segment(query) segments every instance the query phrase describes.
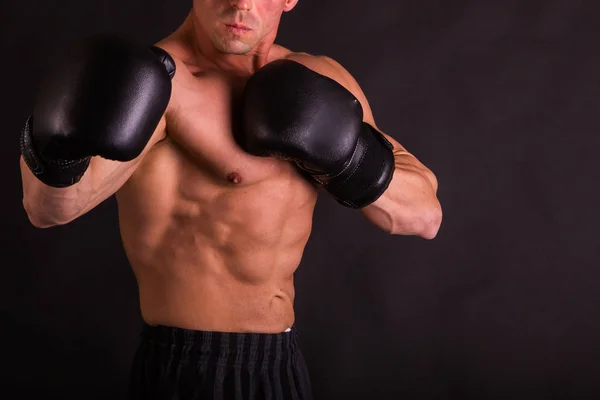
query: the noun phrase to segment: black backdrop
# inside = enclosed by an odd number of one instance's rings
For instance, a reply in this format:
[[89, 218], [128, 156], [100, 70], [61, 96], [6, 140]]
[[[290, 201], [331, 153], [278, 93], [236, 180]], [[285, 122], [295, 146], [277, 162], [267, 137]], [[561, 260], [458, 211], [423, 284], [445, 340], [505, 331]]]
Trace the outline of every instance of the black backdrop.
[[[342, 63], [355, 76], [370, 100], [379, 126], [400, 141], [438, 175], [445, 222], [434, 241], [383, 234], [359, 214], [322, 196], [316, 209], [314, 231], [297, 275], [297, 320], [317, 399], [561, 399], [600, 398], [600, 247], [596, 233], [599, 171], [594, 161], [598, 146], [600, 70], [598, 7], [593, 0], [520, 1], [301, 0], [295, 11], [284, 16], [279, 42], [295, 50], [329, 55]], [[70, 225], [42, 230], [31, 227], [22, 208], [18, 155], [18, 133], [31, 106], [33, 94], [44, 66], [74, 41], [93, 32], [113, 31], [151, 43], [174, 30], [187, 14], [190, 1], [130, 0], [71, 0], [37, 1], [3, 0], [0, 10], [3, 139], [2, 154], [2, 266], [0, 275], [2, 389], [20, 389], [20, 399], [34, 393], [49, 398], [122, 399], [140, 324], [136, 285], [120, 245], [114, 197]]]

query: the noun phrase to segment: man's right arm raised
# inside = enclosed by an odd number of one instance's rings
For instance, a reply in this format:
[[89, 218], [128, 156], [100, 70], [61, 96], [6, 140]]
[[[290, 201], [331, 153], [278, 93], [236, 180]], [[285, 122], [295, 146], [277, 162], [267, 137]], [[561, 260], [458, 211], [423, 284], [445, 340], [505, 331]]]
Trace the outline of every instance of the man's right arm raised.
[[113, 194], [126, 182], [144, 156], [165, 134], [166, 124], [164, 115], [171, 95], [171, 80], [175, 73], [175, 63], [167, 52], [155, 46], [148, 47], [110, 36], [95, 36], [81, 43], [45, 75], [40, 86], [33, 110], [21, 133], [21, 173], [23, 185], [23, 205], [32, 224], [37, 227], [48, 227], [67, 223], [84, 214]]
[[140, 156], [130, 161], [123, 162], [105, 159], [98, 156], [93, 156], [85, 173], [77, 183], [66, 187], [57, 187], [49, 186], [41, 181], [34, 175], [21, 156], [20, 163], [23, 192], [23, 206], [31, 223], [38, 228], [45, 228], [69, 223], [92, 209], [118, 191], [134, 172], [137, 166], [153, 145], [165, 137], [166, 129], [164, 116], [159, 123], [155, 132]]

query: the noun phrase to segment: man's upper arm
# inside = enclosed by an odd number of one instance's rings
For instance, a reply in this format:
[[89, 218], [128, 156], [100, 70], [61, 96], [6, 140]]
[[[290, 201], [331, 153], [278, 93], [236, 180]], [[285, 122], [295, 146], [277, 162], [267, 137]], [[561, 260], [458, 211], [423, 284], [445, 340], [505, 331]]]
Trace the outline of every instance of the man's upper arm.
[[437, 190], [437, 180], [433, 172], [420, 162], [414, 155], [409, 152], [395, 139], [378, 128], [374, 119], [373, 113], [366, 97], [363, 91], [354, 77], [339, 63], [330, 57], [324, 56], [314, 56], [304, 53], [299, 53], [289, 57], [289, 58], [302, 64], [316, 72], [333, 79], [353, 94], [361, 104], [363, 111], [363, 121], [369, 124], [379, 132], [392, 144], [397, 163], [400, 162], [404, 164], [406, 169], [408, 165], [426, 175], [433, 187]]

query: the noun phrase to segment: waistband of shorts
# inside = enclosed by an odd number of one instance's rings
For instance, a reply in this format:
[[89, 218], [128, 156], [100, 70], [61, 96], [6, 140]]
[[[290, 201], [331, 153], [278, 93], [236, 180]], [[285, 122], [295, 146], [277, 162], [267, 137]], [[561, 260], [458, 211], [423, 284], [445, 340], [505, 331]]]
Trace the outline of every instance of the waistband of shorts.
[[141, 334], [142, 340], [158, 345], [184, 348], [188, 350], [207, 354], [214, 353], [234, 355], [238, 354], [253, 358], [278, 357], [283, 353], [295, 353], [298, 347], [298, 332], [294, 325], [289, 331], [277, 333], [226, 332], [195, 330], [159, 325], [150, 325], [144, 322]]

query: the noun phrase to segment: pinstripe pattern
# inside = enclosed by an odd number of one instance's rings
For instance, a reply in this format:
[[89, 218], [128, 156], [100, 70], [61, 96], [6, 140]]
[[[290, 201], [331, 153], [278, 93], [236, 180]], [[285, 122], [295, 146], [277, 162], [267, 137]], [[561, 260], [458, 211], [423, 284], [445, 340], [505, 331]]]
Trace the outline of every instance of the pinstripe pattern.
[[276, 334], [234, 333], [195, 331], [177, 328], [144, 325], [141, 342], [133, 361], [130, 385], [130, 399], [135, 400], [173, 399], [186, 400], [312, 400], [312, 396], [308, 372], [303, 358], [298, 347], [298, 336], [295, 328], [288, 332]]

